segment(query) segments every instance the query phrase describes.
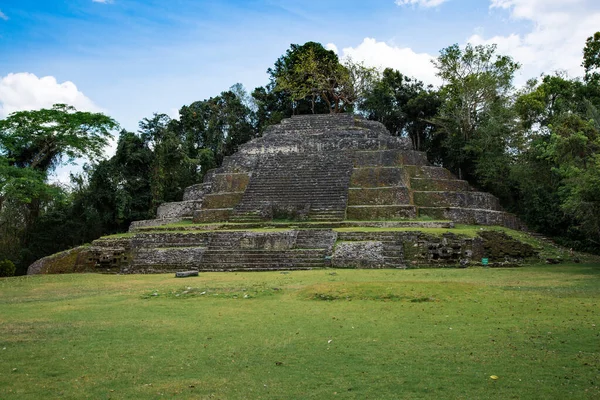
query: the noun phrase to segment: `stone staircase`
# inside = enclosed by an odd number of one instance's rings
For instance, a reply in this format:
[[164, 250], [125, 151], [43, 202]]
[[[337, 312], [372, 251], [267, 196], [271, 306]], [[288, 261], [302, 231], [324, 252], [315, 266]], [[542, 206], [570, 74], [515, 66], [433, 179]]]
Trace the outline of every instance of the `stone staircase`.
[[280, 233], [278, 238], [274, 240], [272, 236], [278, 236], [277, 232], [250, 235], [242, 231], [238, 232], [214, 232], [211, 236], [208, 247], [204, 252], [198, 267], [202, 270], [212, 271], [233, 270], [269, 270], [292, 269], [308, 269], [325, 267], [330, 264], [329, 254], [335, 240], [335, 234], [330, 230], [312, 230], [308, 231], [291, 231]]
[[327, 221], [344, 220], [351, 164], [343, 153], [323, 152], [309, 154], [291, 153], [285, 154], [281, 153], [265, 156], [257, 166], [242, 198], [238, 205], [234, 207], [230, 220], [236, 222], [253, 222], [261, 220], [280, 219]]

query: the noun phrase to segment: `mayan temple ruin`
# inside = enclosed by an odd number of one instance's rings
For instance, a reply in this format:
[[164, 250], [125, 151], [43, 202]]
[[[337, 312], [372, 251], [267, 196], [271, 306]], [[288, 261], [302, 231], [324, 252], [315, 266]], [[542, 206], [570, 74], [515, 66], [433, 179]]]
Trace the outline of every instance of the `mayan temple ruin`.
[[[298, 269], [325, 267], [401, 268], [446, 265], [466, 265], [489, 254], [491, 243], [498, 243], [500, 236], [509, 241], [508, 236], [492, 231], [484, 231], [474, 237], [452, 233], [454, 224], [495, 225], [519, 229], [519, 220], [503, 210], [494, 196], [477, 191], [445, 169], [429, 165], [425, 153], [412, 150], [410, 139], [391, 136], [382, 124], [348, 114], [294, 116], [268, 128], [264, 135], [241, 146], [238, 152], [225, 159], [221, 167], [207, 173], [203, 183], [187, 188], [182, 202], [162, 204], [155, 220], [133, 222], [128, 234], [102, 238], [74, 253], [71, 258], [75, 270], [95, 270], [129, 273], [165, 272], [190, 269], [199, 271]], [[518, 242], [499, 254], [505, 256], [526, 257], [532, 249]], [[36, 273], [40, 266], [30, 266], [30, 273]]]

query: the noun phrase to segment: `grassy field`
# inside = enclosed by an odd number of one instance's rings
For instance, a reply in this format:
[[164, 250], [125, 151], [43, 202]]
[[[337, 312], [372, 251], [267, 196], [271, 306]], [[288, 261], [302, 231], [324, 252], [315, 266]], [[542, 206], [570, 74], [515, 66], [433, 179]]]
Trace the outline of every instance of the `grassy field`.
[[207, 398], [230, 399], [356, 398], [361, 399], [600, 399], [600, 264], [533, 266], [515, 269], [329, 270], [241, 273], [202, 273], [196, 278], [176, 279], [171, 275], [57, 275], [0, 279], [0, 399], [110, 399]]

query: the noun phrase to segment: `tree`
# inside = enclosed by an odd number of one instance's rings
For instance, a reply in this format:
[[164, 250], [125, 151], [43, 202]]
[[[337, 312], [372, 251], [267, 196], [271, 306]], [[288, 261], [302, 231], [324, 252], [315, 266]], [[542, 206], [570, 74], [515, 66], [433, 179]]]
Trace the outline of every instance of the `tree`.
[[255, 126], [258, 135], [262, 134], [268, 126], [280, 123], [283, 119], [291, 116], [293, 111], [290, 98], [283, 91], [273, 91], [274, 83], [269, 83], [268, 85], [255, 88], [251, 94], [255, 108], [254, 114]]
[[566, 245], [592, 251], [600, 246], [600, 170], [599, 166], [600, 152], [600, 114], [594, 102], [598, 103], [596, 82], [571, 79], [557, 74], [543, 77], [540, 81], [531, 80], [514, 103], [520, 122], [520, 127], [528, 141], [512, 172], [518, 187], [517, 212], [533, 228], [556, 237]]
[[[482, 46], [473, 46], [469, 43], [463, 50], [457, 44], [441, 50], [440, 55], [434, 63], [438, 70], [437, 74], [445, 82], [439, 91], [444, 101], [435, 119], [436, 123], [445, 137], [443, 141], [446, 152], [444, 164], [463, 178], [469, 179], [473, 183], [477, 183], [476, 163], [486, 149], [480, 145], [489, 142], [484, 136], [493, 130], [484, 128], [488, 123], [498, 127], [503, 126], [503, 131], [507, 133], [513, 132], [510, 126], [515, 121], [510, 114], [505, 112], [510, 106], [513, 75], [520, 65], [507, 56], [496, 55], [496, 45]], [[506, 137], [499, 142], [496, 138], [496, 145], [500, 145], [504, 155], [508, 155], [510, 138]]]
[[150, 183], [152, 199], [152, 208], [154, 212], [161, 203], [179, 200], [187, 183], [184, 179], [187, 168], [193, 161], [189, 159], [182, 138], [176, 130], [176, 122], [172, 122], [171, 118], [165, 114], [155, 114], [150, 118], [144, 118], [139, 124], [139, 133], [142, 140], [152, 151], [153, 155], [150, 167]]
[[596, 85], [600, 84], [600, 31], [587, 38], [583, 53], [583, 60], [582, 65], [585, 71], [584, 80], [588, 83], [592, 83]]
[[47, 192], [48, 188], [45, 184], [48, 172], [52, 171], [59, 165], [72, 162], [77, 158], [85, 157], [89, 159], [95, 159], [101, 156], [110, 136], [110, 132], [119, 125], [112, 119], [100, 113], [79, 112], [74, 107], [56, 103], [51, 109], [15, 112], [0, 122], [0, 208], [7, 195], [18, 197], [24, 203], [31, 204], [32, 218], [37, 216], [35, 200]]
[[438, 94], [430, 87], [425, 88], [423, 82], [407, 77], [397, 70], [386, 68], [378, 79], [373, 83], [360, 100], [359, 107], [361, 111], [365, 113], [367, 118], [383, 123], [392, 135], [407, 136], [412, 140], [414, 150], [427, 151], [430, 156], [435, 153], [432, 144], [435, 140], [433, 134], [435, 127], [431, 121], [436, 114], [441, 103]]
[[340, 65], [338, 57], [333, 51], [325, 49], [320, 43], [308, 42], [303, 45], [292, 44], [285, 54], [276, 61], [273, 68], [267, 70], [271, 80], [273, 91], [281, 93], [289, 97], [292, 108], [292, 113], [297, 114], [330, 112], [333, 99], [324, 97], [324, 77], [331, 77], [340, 73], [339, 69]]
[[306, 104], [310, 104], [310, 112], [314, 114], [327, 112], [334, 113], [352, 111], [355, 105], [371, 87], [378, 75], [377, 69], [367, 67], [362, 63], [356, 63], [347, 58], [342, 64], [335, 52], [325, 49], [320, 43], [308, 42], [301, 46], [292, 44], [286, 54], [277, 60], [274, 68], [268, 70], [274, 91], [284, 93], [290, 97], [293, 113], [302, 114]]
[[0, 122], [0, 254], [15, 261], [19, 273], [23, 273], [26, 263], [32, 258], [28, 246], [32, 233], [32, 228], [44, 210], [53, 207], [64, 198], [64, 188], [47, 182], [48, 174], [59, 166], [72, 162], [78, 158], [97, 159], [101, 157], [104, 147], [108, 142], [111, 130], [115, 129], [118, 125], [113, 119], [100, 113], [81, 112], [70, 106], [58, 104], [49, 109], [15, 112]]
[[208, 169], [217, 167], [222, 161], [224, 157], [232, 154], [237, 151], [238, 147], [256, 136], [257, 130], [254, 125], [254, 118], [253, 113], [249, 106], [246, 92], [238, 87], [235, 92], [231, 90], [222, 92], [219, 96], [196, 102], [181, 108], [179, 122], [175, 123], [175, 128], [186, 144], [189, 157], [195, 160], [200, 169], [200, 178]]

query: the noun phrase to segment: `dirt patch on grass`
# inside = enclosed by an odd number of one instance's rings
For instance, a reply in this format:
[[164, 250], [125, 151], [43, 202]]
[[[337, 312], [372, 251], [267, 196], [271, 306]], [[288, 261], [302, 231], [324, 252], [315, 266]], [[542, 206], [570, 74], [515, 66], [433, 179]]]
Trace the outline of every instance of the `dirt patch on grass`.
[[339, 300], [345, 300], [402, 301], [418, 303], [425, 302], [434, 302], [443, 301], [447, 299], [455, 293], [464, 293], [474, 289], [476, 285], [449, 283], [439, 284], [435, 284], [423, 282], [330, 282], [328, 283], [321, 283], [305, 287], [297, 293], [302, 299], [311, 300], [324, 300], [328, 301]]

